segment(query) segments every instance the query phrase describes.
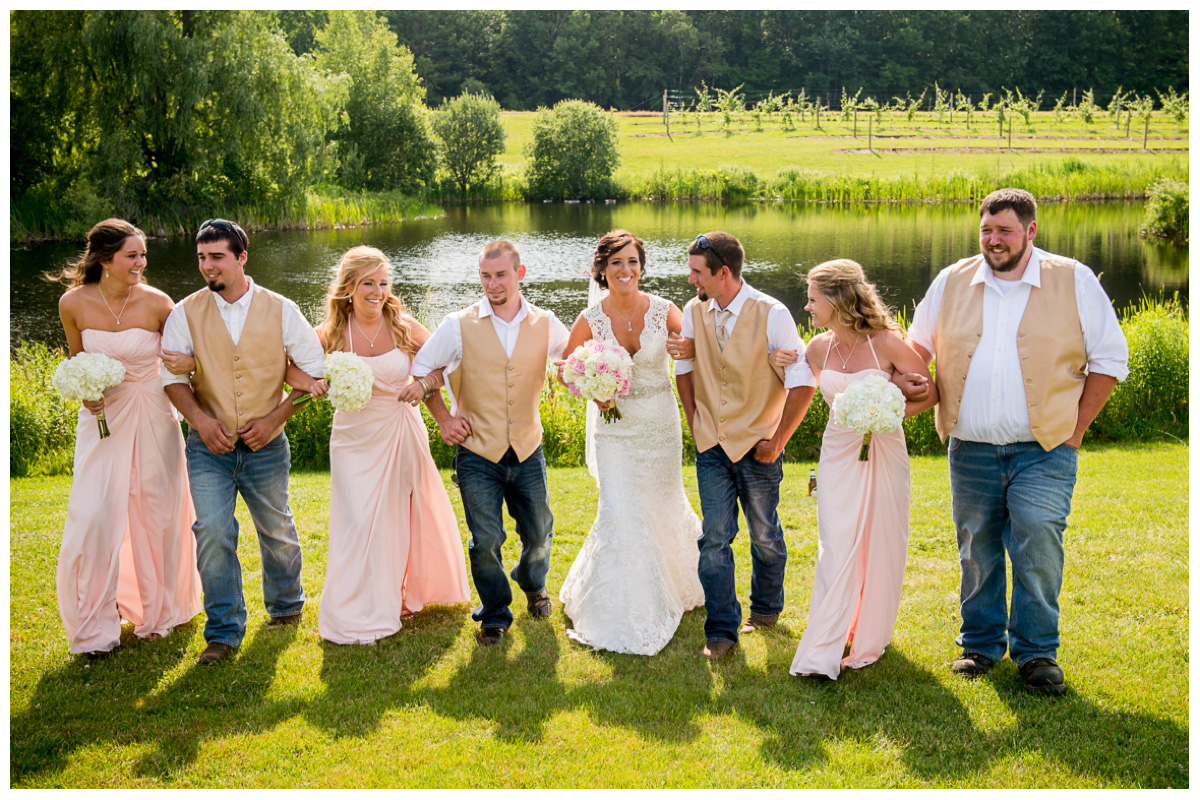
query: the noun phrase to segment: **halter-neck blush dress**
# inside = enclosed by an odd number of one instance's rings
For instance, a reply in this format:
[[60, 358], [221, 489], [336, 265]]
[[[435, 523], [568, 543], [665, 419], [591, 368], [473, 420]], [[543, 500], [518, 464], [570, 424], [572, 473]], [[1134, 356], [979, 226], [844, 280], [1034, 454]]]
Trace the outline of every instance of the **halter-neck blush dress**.
[[372, 396], [364, 408], [354, 413], [335, 412], [330, 443], [331, 481], [329, 540], [326, 577], [320, 603], [318, 628], [321, 638], [339, 644], [368, 644], [400, 631], [402, 614], [420, 611], [427, 603], [456, 604], [469, 600], [463, 544], [446, 489], [430, 453], [427, 430], [417, 407], [398, 401], [399, 392], [408, 384], [412, 359], [398, 347], [375, 357], [362, 357], [374, 374]]
[[56, 588], [60, 613], [72, 653], [107, 652], [119, 645], [121, 620], [132, 622], [137, 637], [161, 636], [197, 615], [202, 608], [192, 526], [195, 516], [189, 490], [183, 437], [175, 411], [163, 389], [159, 369], [160, 333], [134, 327], [120, 331], [82, 330], [82, 343], [86, 352], [102, 353], [122, 362], [126, 370], [124, 382], [104, 392], [105, 414], [111, 436], [100, 439], [95, 416], [81, 406], [77, 420], [72, 485], [56, 574]]
[[[903, 430], [872, 435], [868, 461], [858, 460], [864, 434], [834, 424], [832, 412], [823, 436], [818, 469], [817, 511], [819, 548], [807, 625], [789, 672], [799, 675], [823, 675], [836, 680], [842, 667], [858, 668], [876, 662], [882, 655], [894, 629], [900, 603], [909, 532], [910, 468]], [[832, 410], [834, 399], [856, 381], [876, 374], [891, 380], [891, 372], [879, 368], [871, 338], [867, 339], [877, 367], [849, 373], [829, 369], [829, 354], [818, 379], [822, 395]], [[849, 652], [843, 657], [847, 642], [851, 642]]]

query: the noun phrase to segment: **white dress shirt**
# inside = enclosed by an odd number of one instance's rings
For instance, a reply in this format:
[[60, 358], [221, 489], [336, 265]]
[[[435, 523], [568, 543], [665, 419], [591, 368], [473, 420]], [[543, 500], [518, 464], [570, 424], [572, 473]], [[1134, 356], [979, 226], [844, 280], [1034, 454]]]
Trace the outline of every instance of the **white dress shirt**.
[[[767, 343], [768, 353], [780, 348], [795, 350], [800, 354], [798, 360], [784, 369], [784, 385], [787, 390], [801, 386], [816, 386], [816, 380], [804, 356], [805, 347], [790, 312], [781, 302], [755, 289], [743, 280], [741, 290], [725, 308], [721, 309], [713, 297], [707, 301], [709, 310], [714, 311], [714, 332], [716, 327], [716, 311], [728, 311], [733, 314], [726, 323], [726, 331], [731, 336], [745, 302], [750, 299], [771, 305], [767, 323]], [[685, 306], [682, 323], [681, 337], [695, 339], [691, 310]], [[675, 375], [688, 374], [694, 370], [694, 359], [680, 359], [675, 362]]]
[[[451, 414], [456, 413], [456, 402], [449, 384], [449, 375], [455, 371], [461, 363], [463, 352], [460, 320], [456, 313], [447, 315], [418, 352], [413, 362], [412, 373], [414, 378], [424, 377], [436, 369], [446, 367], [446, 388], [451, 400]], [[498, 337], [507, 355], [511, 357], [517, 342], [521, 324], [529, 312], [529, 307], [522, 294], [518, 312], [510, 322], [506, 322], [494, 313], [486, 296], [476, 303], [481, 317], [490, 317]], [[552, 311], [546, 311], [549, 317], [549, 332], [547, 354], [547, 360], [561, 360], [570, 333]]]
[[[969, 365], [957, 424], [949, 434], [960, 439], [999, 445], [1036, 440], [1031, 432], [1016, 340], [1017, 332], [1033, 287], [1041, 287], [1040, 259], [1073, 261], [1032, 247], [1032, 255], [1019, 281], [999, 280], [984, 261], [979, 265], [970, 285], [984, 284], [982, 336]], [[1075, 293], [1087, 361], [1087, 370], [1122, 380], [1128, 375], [1128, 347], [1111, 302], [1090, 268], [1076, 261], [1074, 272]], [[916, 310], [909, 332], [911, 339], [935, 356], [934, 333], [950, 266], [939, 273]]]
[[[322, 378], [324, 374], [324, 351], [315, 332], [295, 303], [282, 297], [282, 339], [288, 357], [304, 372], [314, 378]], [[235, 346], [238, 344], [250, 308], [254, 287], [253, 281], [247, 276], [248, 291], [234, 303], [229, 303], [217, 292], [212, 293], [221, 317]], [[194, 345], [182, 302], [175, 305], [164, 325], [161, 346], [165, 350], [194, 355]], [[163, 386], [190, 383], [190, 374], [172, 374], [163, 365], [160, 369]]]

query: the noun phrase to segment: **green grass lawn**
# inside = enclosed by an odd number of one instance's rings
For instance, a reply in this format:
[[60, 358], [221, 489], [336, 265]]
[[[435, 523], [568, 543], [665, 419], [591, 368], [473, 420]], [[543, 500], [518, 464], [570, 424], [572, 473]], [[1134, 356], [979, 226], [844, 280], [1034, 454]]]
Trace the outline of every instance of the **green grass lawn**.
[[[958, 114], [955, 124], [936, 122], [935, 115], [922, 113], [912, 122], [892, 114], [885, 115], [881, 137], [873, 141], [873, 152], [867, 150], [867, 115], [859, 113], [856, 139], [852, 122], [840, 120], [837, 114], [822, 114], [822, 129], [814, 129], [811, 116], [793, 130], [783, 130], [778, 119], [764, 121], [760, 132], [748, 114], [739, 115], [727, 135], [720, 127], [720, 114], [708, 114], [698, 136], [693, 115], [673, 115], [669, 140], [659, 115], [641, 116], [617, 114], [621, 162], [615, 176], [621, 182], [663, 168], [696, 169], [735, 166], [750, 168], [764, 179], [785, 166], [832, 171], [855, 176], [940, 176], [956, 170], [1005, 172], [1040, 164], [1057, 163], [1069, 156], [1097, 165], [1127, 165], [1183, 158], [1185, 165], [1188, 152], [1188, 127], [1156, 116], [1146, 154], [1141, 151], [1142, 136], [1141, 121], [1136, 119], [1128, 137], [1106, 115], [1091, 125], [1053, 122], [1052, 112], [1036, 114], [1033, 134], [1022, 124], [1014, 124], [1012, 149], [1008, 149], [1007, 128], [1004, 140], [999, 139], [993, 113], [983, 122], [976, 116], [969, 130]], [[524, 145], [531, 141], [533, 112], [506, 112], [501, 119], [507, 134], [506, 151], [497, 160], [512, 170], [525, 164]]]
[[[549, 621], [533, 622], [521, 608], [505, 645], [485, 650], [475, 646], [469, 606], [432, 607], [376, 648], [322, 643], [316, 626], [327, 548], [328, 473], [293, 474], [291, 498], [305, 554], [304, 581], [310, 601], [300, 629], [267, 631], [255, 536], [243, 534], [240, 550], [250, 617], [247, 636], [235, 659], [211, 669], [194, 665], [204, 646], [202, 616], [160, 641], [138, 642], [127, 625], [119, 652], [97, 663], [69, 655], [55, 600], [54, 570], [71, 478], [10, 479], [10, 771], [12, 787], [603, 787], [1189, 787], [1188, 447], [1177, 444], [1095, 446], [1084, 451], [1068, 530], [1060, 658], [1071, 691], [1061, 699], [1028, 696], [1011, 661], [974, 685], [949, 674], [958, 624], [958, 569], [944, 456], [914, 457], [912, 523], [904, 596], [893, 642], [880, 662], [827, 685], [794, 678], [787, 671], [805, 622], [816, 554], [815, 501], [806, 492], [809, 464], [788, 464], [780, 509], [789, 547], [786, 609], [775, 631], [745, 637], [727, 660], [711, 665], [697, 654], [704, 641], [702, 608], [688, 613], [670, 646], [653, 658], [594, 652], [569, 640], [557, 592], [595, 514], [596, 489], [585, 469], [550, 470], [556, 542], [548, 581], [556, 606]], [[747, 538], [735, 542], [739, 595], [745, 604], [750, 573]], [[694, 470], [688, 467], [684, 484], [697, 509]], [[242, 532], [253, 530], [240, 503]]]

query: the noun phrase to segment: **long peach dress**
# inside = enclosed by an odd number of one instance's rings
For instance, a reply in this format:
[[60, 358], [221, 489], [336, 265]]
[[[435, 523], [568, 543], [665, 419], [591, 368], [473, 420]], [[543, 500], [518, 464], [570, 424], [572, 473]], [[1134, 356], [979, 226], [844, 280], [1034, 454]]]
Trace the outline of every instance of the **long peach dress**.
[[111, 651], [119, 643], [121, 618], [133, 623], [136, 636], [162, 635], [197, 615], [202, 609], [192, 526], [195, 516], [189, 490], [183, 439], [177, 416], [162, 387], [159, 370], [160, 333], [136, 328], [113, 332], [88, 329], [81, 332], [84, 350], [108, 355], [121, 361], [127, 370], [124, 382], [104, 392], [105, 414], [111, 435], [100, 440], [95, 416], [81, 406], [77, 421], [73, 479], [56, 574], [58, 604], [72, 653]]
[[363, 410], [350, 413], [335, 412], [330, 443], [331, 491], [327, 569], [317, 625], [322, 638], [338, 644], [369, 643], [400, 631], [402, 613], [419, 611], [428, 603], [456, 604], [469, 600], [463, 545], [447, 492], [430, 453], [427, 430], [416, 407], [397, 401], [400, 392], [408, 382], [412, 359], [398, 348], [378, 356], [364, 358], [374, 373], [372, 396]]
[[[868, 461], [857, 460], [864, 435], [833, 424], [832, 414], [823, 435], [818, 471], [817, 511], [819, 548], [807, 626], [789, 671], [796, 675], [820, 674], [836, 679], [842, 667], [860, 668], [880, 659], [893, 631], [900, 603], [909, 532], [910, 468], [903, 430], [872, 436]], [[825, 369], [820, 372], [819, 383], [823, 397], [832, 409], [834, 399], [856, 380], [875, 374], [891, 379], [891, 373], [879, 368], [847, 373]], [[849, 654], [842, 658], [846, 642], [852, 642]]]

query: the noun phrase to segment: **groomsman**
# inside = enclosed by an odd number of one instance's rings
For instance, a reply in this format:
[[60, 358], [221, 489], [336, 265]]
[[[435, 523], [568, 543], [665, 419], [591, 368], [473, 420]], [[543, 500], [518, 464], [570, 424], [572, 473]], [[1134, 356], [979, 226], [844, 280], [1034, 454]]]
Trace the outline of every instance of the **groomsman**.
[[476, 637], [481, 646], [498, 645], [513, 621], [511, 588], [503, 564], [501, 548], [506, 539], [502, 509], [506, 502], [522, 544], [522, 554], [511, 575], [526, 595], [528, 614], [538, 620], [551, 614], [551, 600], [545, 586], [551, 550], [553, 517], [550, 509], [539, 406], [548, 360], [560, 360], [570, 333], [553, 313], [528, 304], [519, 290], [526, 271], [516, 248], [507, 241], [494, 241], [479, 253], [479, 275], [485, 297], [462, 311], [448, 315], [419, 352], [413, 364], [414, 379], [446, 366], [452, 407], [448, 411], [439, 396], [428, 405], [445, 443], [456, 446], [454, 464], [471, 539], [469, 549], [472, 577], [481, 602], [471, 616], [482, 625]]
[[[926, 362], [937, 356], [937, 431], [948, 444], [952, 510], [960, 554], [961, 653], [951, 671], [971, 680], [986, 673], [1008, 652], [1030, 692], [1058, 695], [1067, 691], [1063, 672], [1057, 663], [1059, 604], [1064, 563], [1063, 534], [1076, 480], [1077, 452], [1086, 429], [1104, 405], [1117, 382], [1128, 374], [1128, 348], [1110, 301], [1091, 269], [1071, 258], [1055, 255], [1032, 246], [1036, 230], [1036, 200], [1025, 190], [1005, 188], [986, 196], [980, 207], [980, 253], [948, 267], [937, 276], [916, 310], [909, 335]], [[1012, 608], [1006, 607], [1005, 551], [1013, 564]]]
[[186, 453], [191, 494], [196, 513], [194, 531], [207, 620], [204, 633], [207, 646], [198, 663], [209, 666], [227, 658], [244, 638], [247, 615], [237, 550], [238, 524], [233, 514], [239, 492], [253, 518], [261, 552], [264, 600], [272, 628], [299, 624], [305, 599], [300, 579], [302, 556], [287, 496], [291, 454], [283, 425], [296, 410], [291, 401], [300, 391], [284, 397], [284, 376], [289, 359], [308, 375], [319, 379], [324, 373], [324, 354], [315, 332], [293, 302], [257, 285], [245, 272], [248, 244], [245, 232], [236, 223], [214, 218], [203, 223], [195, 237], [200, 271], [208, 286], [177, 303], [163, 327], [162, 349], [195, 357], [194, 372], [177, 376], [162, 368], [164, 391], [189, 424]]
[[[724, 657], [737, 642], [740, 634], [774, 626], [784, 605], [783, 582], [787, 553], [777, 509], [784, 447], [803, 418], [814, 395], [816, 382], [803, 356], [784, 370], [769, 366], [767, 355], [781, 347], [803, 353], [804, 347], [791, 314], [783, 304], [751, 287], [741, 276], [745, 252], [737, 238], [720, 230], [699, 236], [688, 248], [689, 282], [697, 286], [697, 296], [684, 308], [681, 337], [694, 339], [695, 359], [678, 359], [675, 372], [680, 398], [696, 443], [696, 469], [703, 517], [698, 570], [706, 600], [705, 645], [701, 654], [712, 661]], [[741, 606], [736, 595], [732, 542], [738, 534], [738, 502], [747, 519], [751, 540], [750, 615], [743, 626]]]

